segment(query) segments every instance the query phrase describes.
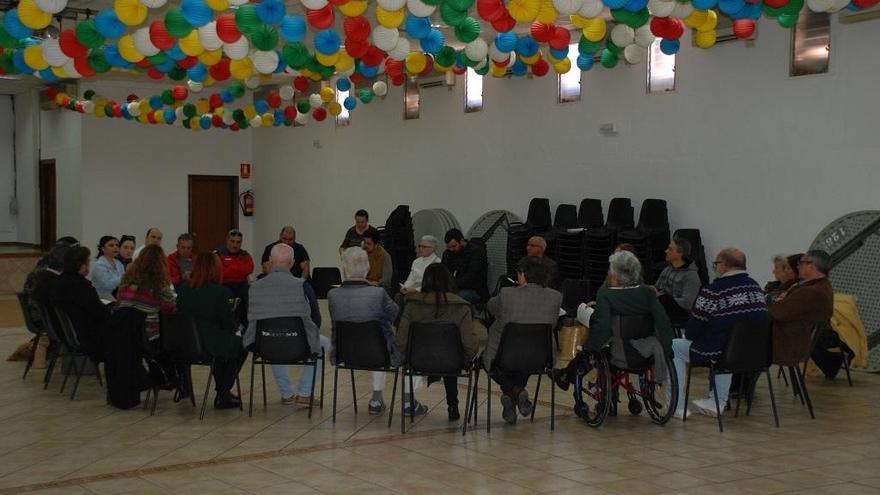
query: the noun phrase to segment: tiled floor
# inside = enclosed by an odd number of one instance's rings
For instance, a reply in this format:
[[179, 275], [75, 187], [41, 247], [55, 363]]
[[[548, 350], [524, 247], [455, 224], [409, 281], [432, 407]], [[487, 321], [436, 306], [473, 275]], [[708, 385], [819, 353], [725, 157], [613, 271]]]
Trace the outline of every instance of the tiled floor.
[[[720, 495], [730, 493], [761, 494], [784, 493], [844, 495], [880, 493], [880, 458], [876, 454], [880, 440], [879, 377], [856, 372], [854, 387], [813, 378], [809, 382], [818, 414], [814, 421], [780, 381], [777, 388], [782, 428], [774, 428], [765, 386], [750, 417], [726, 417], [725, 432], [720, 434], [713, 418], [693, 415], [686, 425], [674, 421], [664, 427], [654, 426], [645, 416], [609, 418], [600, 429], [590, 429], [571, 413], [571, 396], [558, 393], [556, 432], [549, 432], [549, 392], [544, 381], [534, 425], [522, 420], [515, 426], [503, 426], [496, 399], [492, 434], [485, 433], [485, 409], [480, 407], [480, 429], [463, 435], [447, 422], [442, 386], [433, 385], [418, 398], [433, 408], [403, 436], [396, 420], [392, 429], [385, 428], [387, 417], [365, 414], [371, 379], [366, 372], [356, 375], [361, 411], [354, 415], [347, 375], [341, 373], [338, 423], [331, 423], [332, 367], [328, 367], [325, 407], [308, 420], [306, 411], [282, 405], [269, 372], [269, 408], [263, 409], [258, 396], [253, 418], [239, 411], [208, 411], [203, 422], [188, 403], [174, 403], [166, 392], [162, 394], [156, 417], [139, 408], [123, 412], [104, 405], [104, 394], [92, 376], [84, 379], [76, 401], [58, 393], [60, 382], [57, 376], [48, 391], [42, 391], [39, 371], [21, 380], [22, 363], [0, 362], [3, 397], [0, 412], [0, 493], [259, 493], [263, 494], [374, 493], [469, 493], [638, 494], [676, 493]], [[0, 353], [6, 355], [28, 337], [21, 328], [0, 329]], [[204, 384], [205, 370], [195, 370], [196, 388]], [[249, 364], [242, 373], [242, 385], [248, 387]], [[703, 374], [695, 395], [705, 394]]]

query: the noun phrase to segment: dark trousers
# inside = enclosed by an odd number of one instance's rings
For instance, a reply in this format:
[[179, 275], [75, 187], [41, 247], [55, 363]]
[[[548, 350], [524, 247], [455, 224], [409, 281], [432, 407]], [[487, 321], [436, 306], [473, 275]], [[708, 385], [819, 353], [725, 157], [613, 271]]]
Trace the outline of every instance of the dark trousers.
[[446, 401], [448, 406], [458, 406], [458, 377], [450, 376], [448, 377], [443, 377], [444, 384], [446, 395]]
[[[819, 331], [816, 344], [811, 356], [813, 360], [826, 377], [834, 379], [840, 370], [844, 359], [844, 353], [848, 356], [847, 359], [852, 359], [855, 353], [844, 343], [839, 338], [838, 334], [834, 331], [828, 328], [824, 328]], [[833, 348], [836, 348], [843, 352], [828, 352]]]
[[240, 304], [235, 315], [238, 317], [238, 322], [247, 327], [248, 323], [247, 317], [248, 313], [248, 300], [249, 284], [226, 284], [225, 286], [231, 293], [233, 298], [240, 298]]
[[659, 301], [664, 308], [670, 320], [673, 324], [683, 324], [691, 317], [689, 312], [681, 308], [671, 295], [665, 293], [659, 296]]
[[230, 393], [240, 370], [247, 358], [248, 353], [242, 349], [241, 355], [235, 359], [226, 359], [216, 358], [214, 362], [213, 371], [213, 377], [215, 381], [215, 390], [218, 396]]
[[527, 385], [530, 375], [526, 374], [515, 373], [511, 374], [501, 374], [493, 377], [494, 381], [499, 384], [503, 393], [512, 397], [516, 398], [519, 394]]

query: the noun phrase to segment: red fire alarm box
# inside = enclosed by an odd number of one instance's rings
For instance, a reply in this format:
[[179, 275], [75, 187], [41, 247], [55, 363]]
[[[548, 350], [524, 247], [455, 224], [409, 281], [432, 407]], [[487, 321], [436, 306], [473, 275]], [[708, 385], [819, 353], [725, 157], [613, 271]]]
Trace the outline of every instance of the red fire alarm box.
[[240, 178], [245, 179], [246, 179], [250, 178], [251, 172], [251, 164], [249, 163], [241, 163], [240, 166]]

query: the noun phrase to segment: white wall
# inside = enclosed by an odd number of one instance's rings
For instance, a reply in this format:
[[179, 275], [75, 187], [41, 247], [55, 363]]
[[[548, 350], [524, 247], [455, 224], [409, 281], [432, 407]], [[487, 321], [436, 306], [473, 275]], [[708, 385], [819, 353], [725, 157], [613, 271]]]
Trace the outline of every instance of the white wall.
[[[88, 216], [83, 210], [83, 144], [82, 140], [83, 132], [81, 115], [71, 111], [52, 110], [54, 111], [39, 111], [40, 139], [40, 159], [55, 159], [56, 175], [56, 237], [73, 236], [82, 240], [83, 222]], [[39, 238], [39, 230], [35, 237]], [[34, 183], [37, 191], [38, 184]]]
[[15, 124], [16, 128], [17, 186], [18, 209], [17, 220], [17, 242], [36, 244], [40, 243], [39, 214], [38, 169], [40, 138], [40, 128], [39, 95], [35, 89], [14, 95], [16, 109]]
[[[409, 204], [413, 210], [436, 207], [449, 208], [466, 230], [481, 213], [500, 207], [525, 215], [530, 197], [549, 197], [553, 206], [595, 196], [606, 202], [616, 196], [631, 196], [637, 206], [647, 197], [667, 198], [672, 228], [700, 227], [710, 256], [723, 245], [737, 245], [746, 251], [756, 278], [767, 280], [772, 254], [806, 249], [817, 232], [834, 218], [854, 210], [875, 208], [880, 175], [876, 82], [880, 76], [880, 30], [876, 21], [846, 26], [833, 22], [832, 67], [830, 75], [788, 78], [789, 31], [781, 29], [772, 20], [762, 19], [756, 47], [748, 48], [741, 42], [722, 44], [706, 51], [692, 47], [688, 37], [678, 58], [677, 92], [667, 95], [645, 95], [645, 65], [605, 70], [598, 66], [583, 76], [583, 98], [578, 104], [555, 104], [556, 78], [498, 80], [487, 76], [484, 83], [484, 111], [473, 114], [463, 114], [464, 79], [453, 89], [423, 90], [420, 120], [402, 121], [402, 89], [395, 88], [368, 106], [360, 105], [352, 114], [351, 127], [336, 129], [327, 122], [294, 129], [254, 130], [254, 176], [259, 204], [273, 207], [257, 207], [257, 238], [267, 241], [275, 237], [279, 226], [293, 221], [316, 266], [336, 264], [336, 249], [357, 208], [366, 208], [379, 226], [396, 204]], [[599, 124], [613, 122], [621, 132], [617, 138], [599, 137]]]
[[17, 240], [17, 217], [10, 212], [8, 207], [10, 200], [14, 197], [15, 183], [14, 120], [13, 101], [12, 95], [0, 95], [0, 241], [8, 242]]

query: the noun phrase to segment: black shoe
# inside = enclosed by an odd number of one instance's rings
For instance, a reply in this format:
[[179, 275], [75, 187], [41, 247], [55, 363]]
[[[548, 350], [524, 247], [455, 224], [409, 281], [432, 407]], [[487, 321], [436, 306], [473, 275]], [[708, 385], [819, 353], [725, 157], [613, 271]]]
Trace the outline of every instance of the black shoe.
[[457, 405], [448, 405], [448, 418], [450, 422], [454, 421], [458, 421], [460, 418], [460, 413]]
[[222, 396], [218, 395], [215, 399], [214, 404], [214, 408], [219, 410], [224, 409], [228, 409], [239, 408], [241, 405], [241, 400], [237, 397], [231, 394], [227, 394]]
[[567, 374], [564, 370], [554, 370], [550, 372], [549, 371], [550, 377], [559, 388], [564, 391], [568, 391], [570, 386]]
[[504, 394], [501, 398], [501, 403], [503, 408], [502, 412], [502, 416], [505, 421], [509, 424], [516, 424], [517, 419], [517, 415], [516, 406], [513, 399], [508, 395]]

